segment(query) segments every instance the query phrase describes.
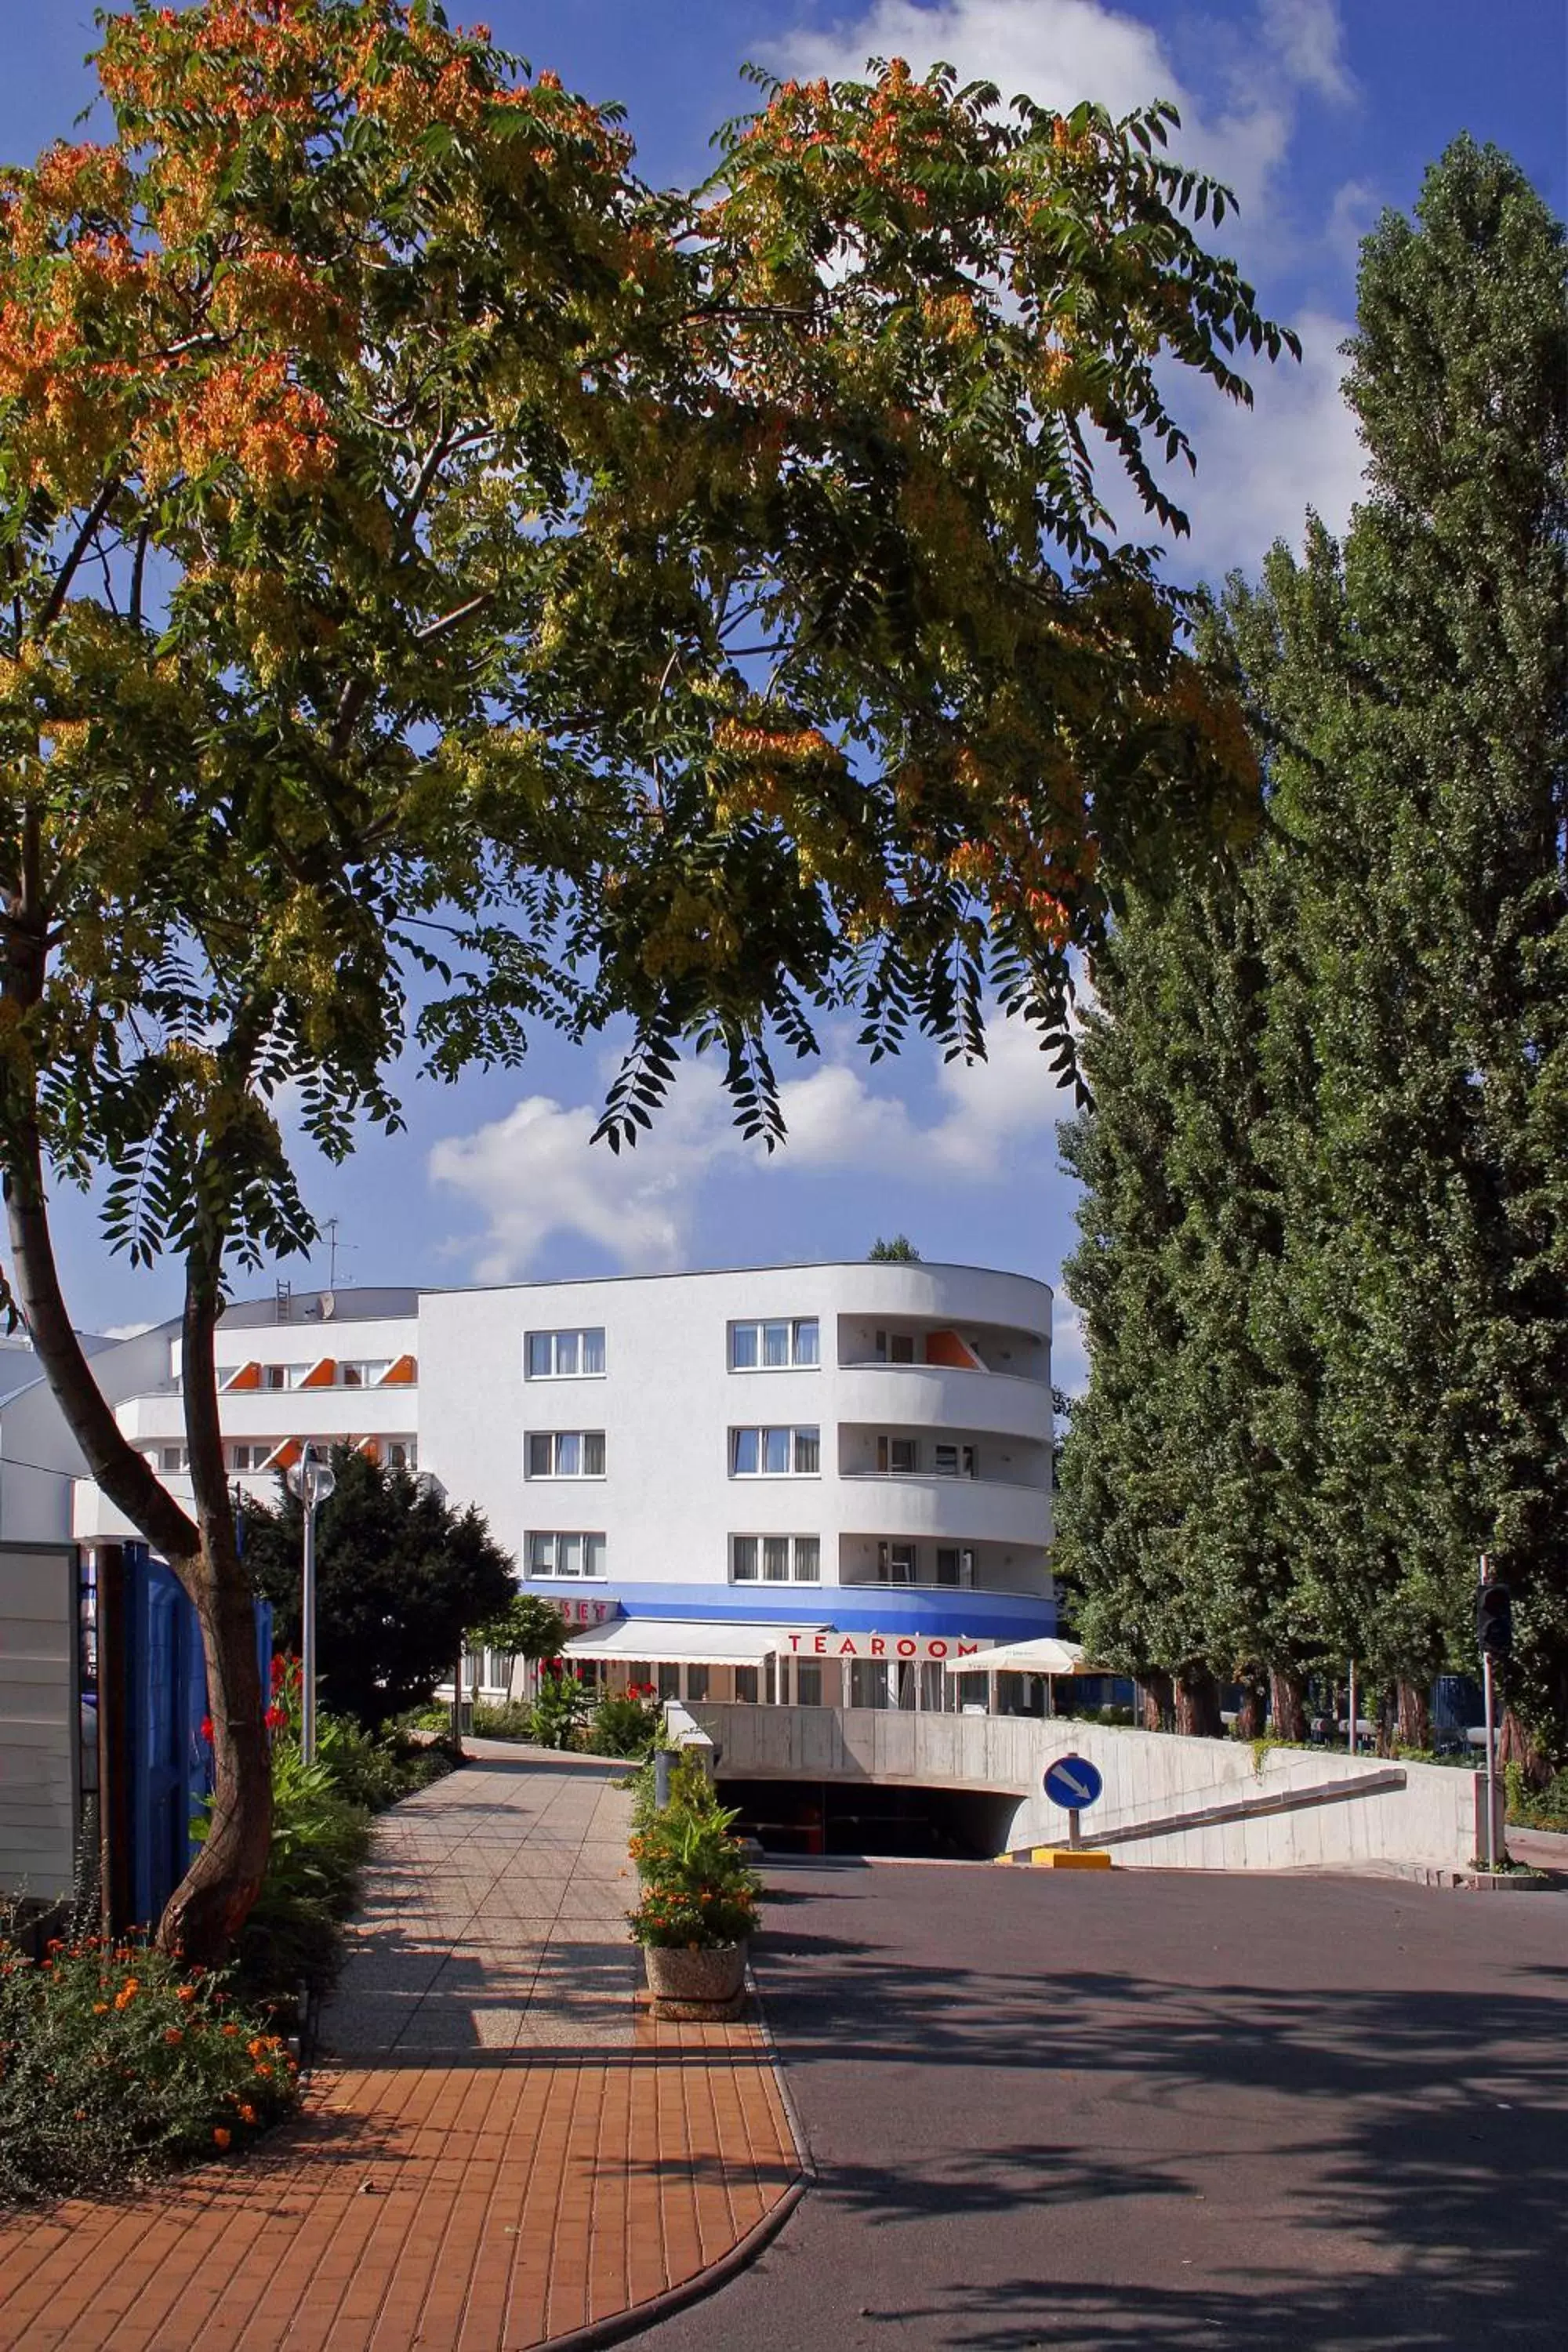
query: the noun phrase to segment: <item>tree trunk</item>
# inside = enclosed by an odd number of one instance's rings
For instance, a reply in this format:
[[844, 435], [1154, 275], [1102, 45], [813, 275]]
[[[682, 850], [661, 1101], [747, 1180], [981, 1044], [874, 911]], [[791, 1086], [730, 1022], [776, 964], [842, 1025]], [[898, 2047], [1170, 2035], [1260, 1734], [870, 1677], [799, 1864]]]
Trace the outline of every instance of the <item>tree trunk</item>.
[[204, 1230], [188, 1251], [181, 1365], [186, 1434], [201, 1542], [195, 1552], [174, 1566], [196, 1609], [202, 1634], [213, 1735], [214, 1788], [209, 1833], [165, 1908], [157, 1932], [160, 1947], [210, 1965], [222, 1961], [257, 1898], [265, 1874], [271, 1835], [271, 1766], [252, 1595], [237, 1551], [219, 1420], [214, 1341], [221, 1298], [221, 1242]]
[[1255, 1740], [1264, 1736], [1267, 1706], [1267, 1686], [1260, 1681], [1247, 1681], [1243, 1684], [1240, 1706], [1236, 1723], [1237, 1737], [1245, 1740]]
[[1196, 1664], [1184, 1667], [1175, 1680], [1175, 1719], [1177, 1733], [1189, 1737], [1217, 1738], [1223, 1736], [1218, 1682], [1207, 1665]]
[[1269, 1674], [1269, 1709], [1274, 1735], [1278, 1739], [1293, 1744], [1306, 1744], [1307, 1733], [1304, 1685], [1300, 1675], [1291, 1669], [1275, 1668]]
[[1379, 1692], [1377, 1704], [1375, 1752], [1381, 1758], [1392, 1758], [1394, 1751], [1396, 1722], [1394, 1690], [1394, 1685], [1386, 1685]]
[[1500, 1768], [1510, 1764], [1519, 1766], [1528, 1786], [1534, 1790], [1544, 1788], [1552, 1777], [1551, 1767], [1527, 1727], [1513, 1708], [1504, 1705], [1498, 1738], [1498, 1758]]
[[1431, 1724], [1426, 1685], [1400, 1678], [1394, 1687], [1395, 1738], [1402, 1751], [1430, 1748], [1431, 1744]]
[[[161, 1922], [160, 1940], [210, 1966], [222, 1960], [260, 1885], [270, 1834], [271, 1787], [252, 1603], [237, 1552], [218, 1427], [213, 1340], [220, 1296], [216, 1267], [203, 1266], [195, 1320], [187, 1304], [184, 1387], [194, 1472], [200, 1508], [195, 1523], [126, 1437], [97, 1383], [71, 1322], [60, 1284], [50, 1230], [37, 1108], [13, 1076], [0, 1108], [5, 1195], [17, 1300], [45, 1375], [95, 1481], [174, 1572], [196, 1611], [203, 1641], [214, 1729], [215, 1797], [210, 1835]], [[5, 979], [5, 997], [26, 1007], [37, 1002], [43, 963], [14, 930]]]
[[1142, 1676], [1137, 1684], [1142, 1726], [1148, 1731], [1158, 1732], [1166, 1729], [1171, 1722], [1173, 1711], [1173, 1688], [1170, 1675], [1156, 1669]]

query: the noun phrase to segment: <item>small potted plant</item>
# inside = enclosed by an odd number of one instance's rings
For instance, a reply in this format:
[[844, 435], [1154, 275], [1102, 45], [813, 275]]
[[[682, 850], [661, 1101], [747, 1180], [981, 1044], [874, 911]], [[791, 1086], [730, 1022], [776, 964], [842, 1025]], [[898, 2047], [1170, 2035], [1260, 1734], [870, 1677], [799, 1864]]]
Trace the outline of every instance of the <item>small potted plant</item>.
[[733, 2008], [743, 1985], [749, 1940], [757, 1924], [760, 1886], [730, 1828], [735, 1817], [710, 1798], [699, 1808], [679, 1801], [666, 1807], [631, 1843], [641, 1881], [640, 1900], [628, 1917], [632, 1937], [644, 1948], [647, 1982], [657, 2004], [677, 2003], [698, 2013], [724, 2014]]

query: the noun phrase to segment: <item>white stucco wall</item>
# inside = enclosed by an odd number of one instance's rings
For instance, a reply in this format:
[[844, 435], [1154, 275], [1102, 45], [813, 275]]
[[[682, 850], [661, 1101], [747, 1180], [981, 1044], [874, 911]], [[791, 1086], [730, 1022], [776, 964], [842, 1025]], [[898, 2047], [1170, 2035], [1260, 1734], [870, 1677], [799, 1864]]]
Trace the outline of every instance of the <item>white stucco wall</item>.
[[[816, 1534], [821, 1540], [821, 1584], [838, 1581], [841, 1538], [883, 1536], [994, 1544], [995, 1569], [1018, 1575], [1022, 1589], [1047, 1591], [1050, 1291], [1023, 1277], [961, 1268], [867, 1263], [431, 1293], [420, 1299], [421, 1460], [459, 1500], [477, 1503], [500, 1541], [521, 1556], [529, 1529], [603, 1531], [606, 1538], [606, 1584], [622, 1591], [645, 1583], [729, 1583], [729, 1538], [735, 1533]], [[963, 1432], [1005, 1432], [1007, 1451], [1022, 1436], [1037, 1484], [841, 1476], [838, 1425], [848, 1421]], [[905, 1320], [972, 1333], [1029, 1370], [980, 1371], [927, 1365], [838, 1365], [840, 1319], [858, 1336]], [[733, 1426], [816, 1425], [822, 1434], [818, 1475], [731, 1478], [728, 1433]], [[822, 1361], [814, 1369], [731, 1371], [728, 1330], [736, 1318], [816, 1318]], [[603, 1429], [606, 1466], [604, 1479], [524, 1479], [526, 1432]], [[605, 1376], [524, 1380], [526, 1332], [602, 1328], [606, 1335]]]

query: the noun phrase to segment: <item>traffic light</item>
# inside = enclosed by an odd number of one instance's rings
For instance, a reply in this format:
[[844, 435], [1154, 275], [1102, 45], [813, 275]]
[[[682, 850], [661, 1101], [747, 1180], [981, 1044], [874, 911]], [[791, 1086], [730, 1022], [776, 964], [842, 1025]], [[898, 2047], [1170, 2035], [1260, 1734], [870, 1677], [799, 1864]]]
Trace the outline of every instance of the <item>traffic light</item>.
[[1507, 1585], [1493, 1581], [1479, 1586], [1477, 1597], [1477, 1633], [1479, 1649], [1482, 1656], [1500, 1661], [1509, 1657], [1512, 1641], [1511, 1594]]

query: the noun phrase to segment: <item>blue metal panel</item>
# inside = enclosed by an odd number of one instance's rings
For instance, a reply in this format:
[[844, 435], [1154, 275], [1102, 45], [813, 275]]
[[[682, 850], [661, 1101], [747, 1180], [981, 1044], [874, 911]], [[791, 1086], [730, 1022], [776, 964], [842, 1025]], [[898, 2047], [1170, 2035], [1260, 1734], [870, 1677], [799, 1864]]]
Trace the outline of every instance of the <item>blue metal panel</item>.
[[[627, 1620], [640, 1616], [740, 1624], [755, 1622], [830, 1626], [840, 1631], [1014, 1641], [1055, 1634], [1058, 1611], [1053, 1598], [944, 1587], [905, 1587], [860, 1584], [689, 1584], [638, 1581], [613, 1591]], [[541, 1583], [531, 1587], [544, 1598], [595, 1597], [589, 1586], [579, 1591]]]
[[[135, 1920], [149, 1925], [155, 1921], [195, 1853], [190, 1825], [211, 1785], [213, 1756], [201, 1729], [208, 1706], [199, 1623], [195, 1608], [169, 1568], [138, 1543], [124, 1547], [131, 1889]], [[264, 1691], [269, 1666], [272, 1615], [269, 1604], [256, 1604], [258, 1654]]]

